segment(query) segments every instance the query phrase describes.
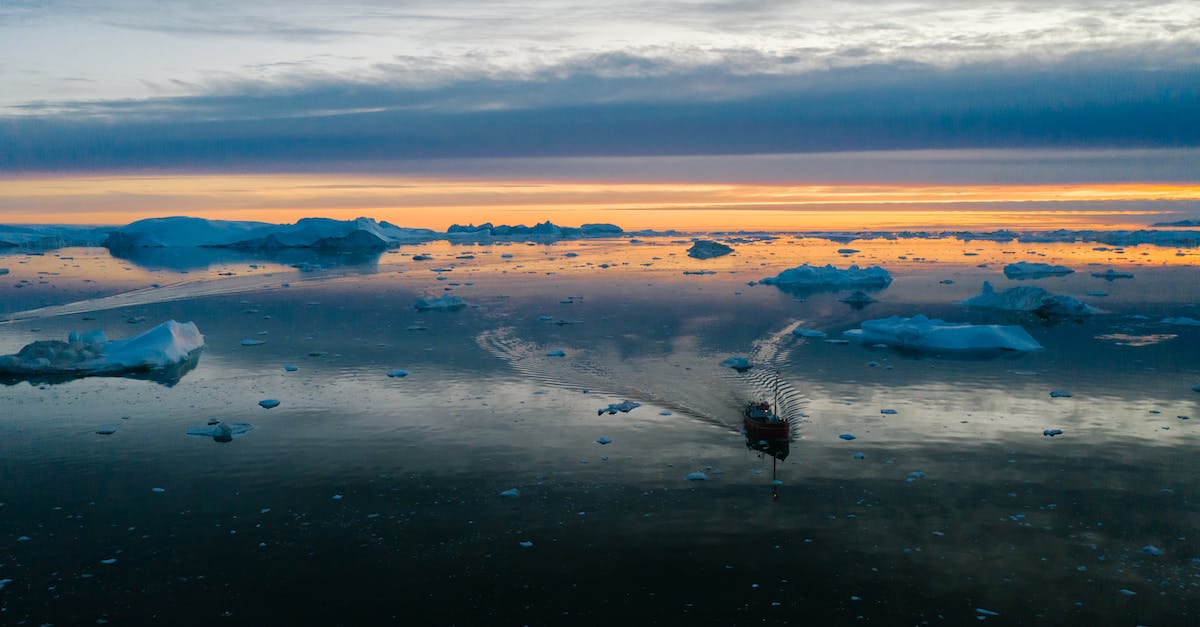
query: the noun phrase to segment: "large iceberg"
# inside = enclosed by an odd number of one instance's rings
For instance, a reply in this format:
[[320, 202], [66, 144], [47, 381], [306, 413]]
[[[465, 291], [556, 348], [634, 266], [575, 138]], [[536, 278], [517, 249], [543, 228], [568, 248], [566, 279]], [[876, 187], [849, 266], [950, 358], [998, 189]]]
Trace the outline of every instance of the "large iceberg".
[[105, 227], [62, 225], [0, 225], [0, 248], [51, 249], [72, 246], [94, 246], [103, 240], [109, 229]]
[[584, 224], [577, 228], [557, 225], [547, 221], [530, 227], [523, 225], [494, 225], [489, 222], [477, 226], [473, 224], [463, 225], [454, 224], [447, 230], [446, 235], [456, 239], [466, 238], [471, 239], [526, 239], [549, 240], [622, 236], [624, 230], [615, 225], [602, 223]]
[[1045, 317], [1074, 317], [1094, 314], [1100, 311], [1071, 296], [1053, 294], [1041, 288], [1032, 286], [1019, 286], [997, 293], [989, 281], [984, 281], [981, 294], [960, 302], [965, 306], [1009, 311], [1030, 312]]
[[1005, 265], [1003, 272], [1007, 278], [1019, 280], [1028, 279], [1034, 279], [1052, 276], [1060, 276], [1073, 273], [1074, 270], [1065, 266], [1059, 266], [1042, 263], [1020, 262]]
[[434, 231], [426, 229], [408, 229], [362, 217], [352, 220], [337, 220], [326, 218], [304, 218], [293, 224], [272, 224], [260, 222], [215, 220], [190, 217], [168, 217], [141, 220], [112, 231], [102, 245], [112, 249], [175, 247], [209, 247], [248, 250], [274, 250], [292, 248], [308, 248], [334, 251], [383, 249], [405, 242], [426, 241], [438, 237]]
[[36, 341], [27, 345], [15, 354], [0, 356], [0, 377], [11, 379], [28, 379], [32, 377], [62, 377], [67, 378], [100, 375], [112, 375], [170, 369], [194, 361], [199, 351], [204, 345], [203, 337], [194, 323], [168, 320], [138, 335], [120, 340], [108, 340], [102, 331], [96, 330], [82, 334], [71, 332], [66, 342], [56, 340]]
[[861, 322], [861, 329], [854, 329], [844, 332], [845, 337], [869, 344], [884, 344], [893, 348], [924, 351], [976, 351], [980, 352], [1003, 351], [1037, 351], [1043, 347], [1020, 326], [992, 325], [975, 325], [967, 323], [951, 323], [918, 314], [908, 319], [896, 316]]
[[845, 269], [840, 269], [831, 264], [824, 266], [811, 266], [807, 264], [784, 270], [776, 276], [762, 279], [761, 283], [783, 287], [827, 287], [831, 288], [854, 287], [885, 287], [891, 284], [892, 278], [886, 270], [878, 266], [860, 268], [856, 265], [852, 265]]
[[733, 252], [733, 248], [727, 245], [711, 240], [697, 240], [687, 251], [688, 256], [697, 259], [708, 259], [727, 255]]

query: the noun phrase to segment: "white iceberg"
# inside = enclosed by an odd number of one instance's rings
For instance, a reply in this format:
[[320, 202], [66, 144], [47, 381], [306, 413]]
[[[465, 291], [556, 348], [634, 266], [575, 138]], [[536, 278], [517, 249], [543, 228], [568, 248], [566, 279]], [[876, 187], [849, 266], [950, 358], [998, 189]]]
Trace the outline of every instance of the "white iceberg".
[[1046, 317], [1091, 315], [1100, 311], [1071, 296], [1053, 294], [1041, 288], [1033, 286], [1019, 286], [997, 293], [990, 282], [984, 280], [981, 293], [977, 296], [964, 300], [960, 304], [971, 307], [1010, 311], [1031, 312]]
[[66, 342], [53, 340], [32, 342], [15, 354], [0, 356], [0, 376], [26, 377], [44, 375], [71, 376], [107, 375], [166, 368], [187, 362], [204, 344], [204, 339], [193, 322], [180, 323], [173, 320], [168, 320], [138, 335], [126, 339], [109, 341], [103, 332], [96, 330], [82, 335], [72, 332]]
[[895, 348], [928, 351], [1037, 351], [1043, 347], [1020, 326], [994, 325], [975, 325], [967, 323], [951, 323], [918, 314], [910, 318], [892, 317], [861, 322], [861, 329], [854, 329], [843, 332], [845, 337], [868, 344], [882, 344]]
[[448, 311], [461, 309], [467, 306], [467, 303], [460, 297], [456, 295], [446, 295], [436, 298], [420, 298], [415, 302], [414, 307], [418, 310], [441, 310]]
[[1019, 280], [1026, 279], [1034, 279], [1052, 276], [1059, 276], [1074, 273], [1074, 270], [1065, 266], [1059, 266], [1042, 263], [1018, 262], [1017, 263], [1009, 264], [1004, 267], [1003, 271], [1006, 277]]
[[777, 276], [762, 279], [761, 283], [783, 287], [830, 287], [834, 288], [851, 287], [885, 287], [891, 284], [892, 278], [886, 270], [878, 266], [860, 268], [856, 265], [852, 265], [845, 269], [840, 269], [830, 264], [823, 267], [804, 264], [803, 265], [781, 271]]

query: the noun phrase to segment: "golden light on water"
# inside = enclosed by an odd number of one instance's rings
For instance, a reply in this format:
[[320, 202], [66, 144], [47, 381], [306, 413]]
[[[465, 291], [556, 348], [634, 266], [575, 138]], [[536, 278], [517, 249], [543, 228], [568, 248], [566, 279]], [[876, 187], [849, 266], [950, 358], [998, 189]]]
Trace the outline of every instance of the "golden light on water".
[[[196, 175], [40, 176], [0, 179], [0, 210], [9, 223], [48, 223], [121, 224], [147, 217], [182, 215], [224, 219], [290, 222], [309, 215], [345, 219], [364, 215], [410, 227], [444, 229], [452, 223], [529, 223], [547, 220], [566, 225], [609, 221], [628, 229], [680, 229], [689, 230], [766, 229], [787, 230], [969, 228], [1127, 228], [1143, 226], [1162, 211], [1128, 208], [1128, 202], [1200, 201], [1200, 184], [1123, 183], [1074, 185], [850, 185], [710, 183], [611, 183], [556, 181], [438, 179], [330, 174], [242, 175], [200, 174]], [[1102, 207], [1102, 203], [1124, 203], [1116, 209]]]

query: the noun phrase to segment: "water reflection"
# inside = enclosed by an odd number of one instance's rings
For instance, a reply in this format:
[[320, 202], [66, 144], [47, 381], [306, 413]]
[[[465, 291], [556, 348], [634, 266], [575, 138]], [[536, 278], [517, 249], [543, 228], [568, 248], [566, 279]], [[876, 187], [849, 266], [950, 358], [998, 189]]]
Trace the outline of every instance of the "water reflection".
[[375, 270], [383, 252], [378, 250], [368, 251], [330, 251], [306, 248], [267, 248], [250, 251], [227, 248], [201, 247], [123, 247], [110, 250], [112, 257], [133, 263], [145, 270], [158, 271], [194, 272], [234, 264], [268, 263], [289, 266], [305, 271], [327, 268], [341, 268], [352, 267], [358, 270]]

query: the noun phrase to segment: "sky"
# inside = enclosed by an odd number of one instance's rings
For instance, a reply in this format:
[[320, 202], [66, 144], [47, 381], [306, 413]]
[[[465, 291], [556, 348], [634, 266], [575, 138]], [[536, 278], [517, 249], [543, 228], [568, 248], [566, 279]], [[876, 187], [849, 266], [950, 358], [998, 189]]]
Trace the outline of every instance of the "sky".
[[[82, 190], [73, 208], [20, 196], [30, 180], [96, 192], [90, 177], [103, 173], [118, 182], [94, 206], [165, 178], [288, 174], [390, 177], [394, 185], [450, 180], [492, 185], [505, 181], [651, 183], [1058, 185], [1075, 183], [1200, 183], [1200, 4], [1192, 0], [1034, 0], [976, 3], [945, 0], [580, 2], [568, 1], [307, 2], [2, 0], [0, 9], [0, 217], [86, 213]], [[170, 211], [172, 204], [141, 201], [130, 212]], [[222, 197], [214, 195], [196, 210], [220, 210]], [[162, 190], [188, 186], [178, 179]]]

